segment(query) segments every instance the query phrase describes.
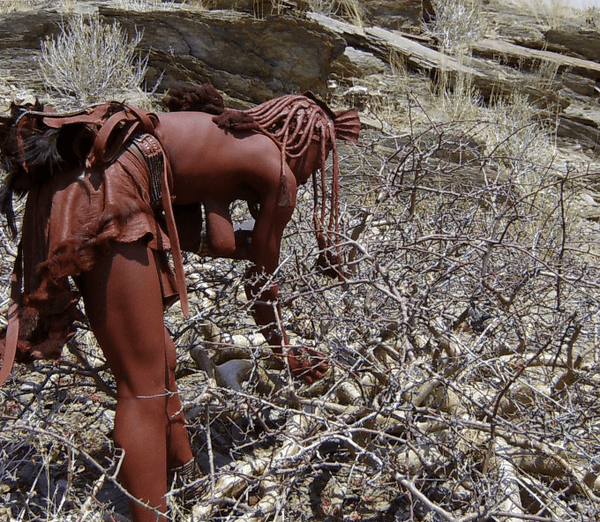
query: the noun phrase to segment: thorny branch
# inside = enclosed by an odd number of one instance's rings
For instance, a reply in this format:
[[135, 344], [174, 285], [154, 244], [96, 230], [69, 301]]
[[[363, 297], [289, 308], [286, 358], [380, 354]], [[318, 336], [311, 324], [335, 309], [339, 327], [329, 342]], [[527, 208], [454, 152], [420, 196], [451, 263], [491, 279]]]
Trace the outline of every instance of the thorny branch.
[[[294, 345], [309, 345], [331, 356], [330, 374], [309, 388], [291, 379], [283, 361], [271, 355], [251, 318], [243, 287], [244, 265], [189, 255], [186, 268], [191, 299], [191, 319], [185, 322], [175, 308], [165, 319], [179, 349], [178, 382], [192, 441], [207, 480], [193, 510], [207, 520], [309, 520], [583, 521], [600, 515], [600, 389], [597, 348], [600, 337], [599, 234], [597, 224], [579, 216], [576, 204], [580, 189], [596, 182], [590, 170], [562, 172], [554, 165], [536, 164], [521, 154], [513, 161], [503, 148], [512, 137], [487, 152], [458, 126], [431, 121], [423, 127], [414, 122], [410, 136], [364, 135], [361, 147], [349, 146], [340, 151], [342, 208], [340, 239], [348, 258], [347, 282], [328, 281], [316, 269], [311, 193], [300, 191], [293, 223], [288, 228], [277, 276], [282, 295], [283, 323]], [[10, 515], [24, 521], [52, 512], [58, 517], [73, 511], [91, 517], [95, 510], [110, 510], [113, 497], [103, 497], [117, 458], [109, 440], [114, 406], [112, 378], [90, 333], [83, 327], [76, 340], [78, 358], [66, 352], [64, 364], [38, 362], [32, 368], [17, 367], [9, 384], [1, 390], [0, 496]], [[14, 245], [2, 234], [1, 304], [7, 306], [6, 291]], [[187, 511], [174, 491], [170, 498], [173, 519]], [[245, 220], [246, 208], [233, 209], [234, 219]], [[66, 478], [69, 486], [60, 500], [57, 491]], [[475, 122], [470, 127], [480, 132], [486, 122]], [[22, 462], [33, 462], [25, 473]]]

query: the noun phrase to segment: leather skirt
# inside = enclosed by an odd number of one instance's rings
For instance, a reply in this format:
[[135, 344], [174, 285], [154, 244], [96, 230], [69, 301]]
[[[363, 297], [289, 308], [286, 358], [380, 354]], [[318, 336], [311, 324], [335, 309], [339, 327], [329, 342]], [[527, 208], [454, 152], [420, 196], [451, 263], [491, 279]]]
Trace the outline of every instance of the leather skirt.
[[[167, 255], [170, 245], [160, 213], [154, 209], [151, 203], [149, 170], [144, 158], [130, 145], [109, 165], [88, 167], [84, 170], [67, 170], [58, 172], [45, 184], [32, 188], [28, 194], [22, 229], [22, 263], [23, 291], [19, 305], [20, 329], [16, 361], [27, 362], [41, 358], [60, 359], [63, 346], [75, 333], [74, 321], [84, 320], [77, 306], [80, 296], [75, 283], [79, 275], [89, 270], [108, 253], [113, 242], [127, 243], [143, 240], [154, 253], [165, 307], [178, 300], [174, 274], [168, 262]], [[0, 332], [0, 344], [4, 341]]]

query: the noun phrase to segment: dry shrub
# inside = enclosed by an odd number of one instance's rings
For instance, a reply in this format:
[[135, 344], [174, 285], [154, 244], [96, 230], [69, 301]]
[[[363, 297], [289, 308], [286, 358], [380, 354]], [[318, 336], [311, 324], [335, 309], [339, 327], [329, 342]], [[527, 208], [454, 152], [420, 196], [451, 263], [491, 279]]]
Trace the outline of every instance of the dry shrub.
[[351, 23], [360, 27], [362, 26], [362, 20], [363, 16], [359, 0], [308, 0], [311, 9], [316, 12], [329, 16], [338, 16], [343, 18]]
[[469, 43], [482, 38], [485, 32], [487, 23], [483, 12], [481, 0], [433, 0], [436, 15], [433, 21], [427, 25], [427, 29], [438, 41], [442, 51], [453, 53], [464, 52]]
[[[243, 292], [244, 264], [189, 256], [187, 266], [193, 316], [186, 322], [175, 309], [165, 320], [179, 347], [178, 381], [193, 443], [206, 476], [204, 494], [194, 509], [204, 520], [299, 520], [325, 518], [351, 520], [494, 520], [583, 521], [597, 518], [600, 492], [598, 431], [600, 415], [597, 344], [600, 337], [600, 298], [597, 227], [571, 212], [578, 188], [592, 180], [591, 172], [561, 169], [540, 151], [543, 127], [525, 127], [509, 105], [496, 105], [496, 118], [444, 123], [424, 114], [418, 121], [430, 121], [403, 135], [364, 132], [360, 146], [344, 146], [341, 151], [343, 210], [342, 244], [348, 261], [346, 282], [327, 281], [314, 267], [316, 256], [310, 189], [301, 189], [294, 219], [287, 230], [279, 270], [285, 324], [295, 343], [317, 347], [331, 356], [332, 372], [310, 389], [293, 380], [261, 344]], [[86, 510], [90, 518], [108, 507], [89, 487], [103, 475], [109, 484], [118, 459], [106, 436], [115, 401], [98, 386], [111, 388], [111, 380], [85, 330], [71, 344], [80, 354], [79, 362], [70, 354], [62, 364], [37, 363], [33, 369], [19, 367], [3, 390], [1, 447], [7, 457], [0, 475], [6, 509], [23, 521], [50, 512], [58, 518]], [[218, 369], [245, 356], [252, 371], [237, 390], [217, 385], [194, 367], [187, 350], [202, 346]], [[28, 474], [17, 472], [25, 459], [34, 462]], [[174, 495], [172, 516], [186, 511]], [[248, 213], [243, 205], [235, 210], [236, 220]], [[423, 110], [414, 99], [410, 111]]]
[[[596, 472], [589, 474], [589, 466], [597, 466], [598, 441], [592, 437], [600, 397], [596, 388], [598, 319], [600, 304], [597, 255], [588, 250], [599, 236], [592, 226], [569, 211], [584, 172], [562, 171], [554, 166], [539, 126], [527, 125], [514, 113], [524, 108], [498, 104], [495, 121], [473, 121], [468, 134], [463, 123], [439, 123], [405, 137], [376, 138], [364, 148], [376, 154], [349, 153], [350, 174], [343, 179], [347, 205], [345, 238], [351, 262], [347, 284], [324, 287], [296, 242], [292, 254], [295, 263], [301, 263], [296, 283], [290, 275], [285, 289], [296, 307], [289, 320], [299, 333], [314, 332], [315, 342], [327, 345], [339, 364], [333, 387], [325, 392], [324, 402], [348, 404], [345, 418], [332, 406], [311, 422], [327, 449], [328, 474], [315, 451], [311, 475], [314, 480], [325, 473], [337, 485], [339, 508], [346, 517], [371, 515], [366, 497], [374, 492], [357, 484], [377, 484], [390, 495], [378, 507], [396, 520], [451, 520], [518, 519], [537, 516], [541, 520], [585, 520], [598, 514]], [[301, 236], [309, 211], [295, 231]], [[486, 144], [475, 137], [492, 136]]]
[[544, 26], [555, 29], [564, 25], [565, 21], [581, 15], [577, 10], [570, 6], [568, 0], [513, 0], [513, 3], [518, 5], [527, 12], [534, 16], [538, 23]]
[[68, 108], [85, 106], [92, 103], [115, 99], [139, 104], [146, 97], [142, 87], [146, 73], [147, 59], [139, 56], [135, 49], [142, 39], [142, 33], [137, 31], [132, 41], [116, 21], [111, 25], [103, 24], [98, 15], [86, 16], [75, 16], [67, 23], [61, 26], [61, 33], [55, 38], [46, 38], [41, 47], [40, 70], [44, 80], [50, 89], [59, 95], [59, 100], [55, 105]]
[[[466, 78], [439, 92], [439, 113], [429, 114], [406, 87], [390, 107], [380, 95], [379, 116], [409, 122], [404, 133], [364, 131], [359, 147], [344, 145], [340, 152], [343, 197], [341, 242], [348, 262], [346, 282], [327, 281], [315, 268], [316, 253], [310, 188], [301, 189], [294, 218], [286, 232], [279, 271], [285, 325], [294, 343], [316, 347], [331, 356], [332, 371], [311, 389], [294, 380], [262, 344], [243, 291], [244, 264], [188, 256], [186, 267], [191, 300], [191, 319], [185, 322], [175, 308], [165, 320], [179, 348], [178, 382], [192, 440], [205, 474], [205, 492], [195, 508], [198, 519], [275, 520], [488, 520], [587, 521], [599, 516], [600, 472], [598, 433], [600, 414], [597, 347], [600, 337], [599, 234], [597, 225], [577, 216], [578, 191], [597, 177], [597, 172], [555, 163], [551, 122], [546, 123], [523, 95], [482, 104]], [[18, 367], [9, 383], [1, 389], [0, 486], [5, 512], [20, 520], [81, 518], [96, 521], [110, 503], [89, 485], [112, 485], [119, 459], [108, 438], [114, 407], [111, 378], [85, 324], [61, 364], [38, 362], [31, 368]], [[251, 363], [248, 377], [236, 390], [222, 386], [194, 367], [188, 349], [202, 346], [218, 369], [244, 356]], [[6, 309], [9, 268], [15, 247], [2, 235], [2, 307]], [[407, 78], [399, 63], [390, 79], [390, 91], [399, 90]], [[172, 519], [186, 512], [180, 501], [172, 495]], [[242, 205], [233, 212], [239, 222], [248, 211]]]
[[3, 0], [0, 3], [0, 13], [21, 12], [35, 10], [39, 10], [45, 8], [58, 8], [63, 11], [73, 11], [78, 0]]
[[600, 29], [600, 8], [591, 6], [586, 8], [583, 14], [586, 26], [592, 29], [596, 30]]
[[41, 0], [4, 0], [0, 6], [0, 13], [8, 13], [20, 11], [24, 11], [29, 10], [33, 8], [38, 8], [48, 2], [44, 2]]

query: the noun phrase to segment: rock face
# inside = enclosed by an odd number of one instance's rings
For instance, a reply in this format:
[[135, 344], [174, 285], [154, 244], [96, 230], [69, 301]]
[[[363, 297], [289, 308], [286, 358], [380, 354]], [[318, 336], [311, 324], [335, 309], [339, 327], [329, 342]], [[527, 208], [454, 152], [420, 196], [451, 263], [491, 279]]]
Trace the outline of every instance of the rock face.
[[[382, 72], [384, 64], [361, 54], [360, 50], [349, 50], [342, 56], [348, 45], [342, 37], [306, 16], [310, 6], [307, 0], [211, 0], [205, 5], [212, 10], [199, 13], [185, 14], [180, 11], [152, 12], [127, 12], [103, 7], [99, 7], [100, 15], [109, 20], [117, 20], [132, 33], [139, 27], [144, 27], [144, 39], [141, 45], [150, 52], [151, 71], [148, 79], [150, 84], [163, 75], [163, 86], [175, 81], [209, 82], [222, 91], [234, 98], [257, 103], [281, 94], [310, 90], [323, 97], [327, 95], [327, 83], [333, 62], [340, 56], [347, 70], [357, 76]], [[352, 20], [358, 16], [367, 25], [382, 25], [395, 29], [418, 30], [423, 12], [433, 12], [429, 0], [367, 0], [357, 4], [359, 10], [355, 13], [342, 3], [337, 14]], [[349, 54], [357, 59], [347, 60]]]
[[[557, 29], [549, 29], [532, 15], [491, 0], [486, 5], [491, 37], [471, 44], [472, 58], [459, 61], [438, 51], [433, 40], [423, 36], [423, 21], [435, 16], [430, 0], [365, 0], [356, 4], [338, 2], [334, 18], [310, 12], [309, 0], [212, 0], [205, 2], [209, 10], [195, 11], [183, 9], [146, 11], [117, 9], [114, 2], [89, 0], [75, 3], [77, 13], [96, 13], [109, 24], [116, 20], [132, 35], [142, 27], [144, 32], [140, 50], [149, 56], [148, 86], [160, 81], [159, 92], [178, 81], [200, 83], [209, 82], [225, 94], [231, 104], [245, 105], [260, 102], [282, 94], [311, 90], [321, 97], [327, 97], [329, 79], [355, 84], [354, 80], [386, 72], [391, 55], [400, 56], [409, 71], [425, 72], [434, 79], [441, 68], [451, 81], [467, 75], [485, 98], [495, 93], [509, 94], [518, 84], [538, 107], [550, 108], [558, 113], [559, 135], [584, 142], [586, 147], [595, 148], [600, 141], [600, 113], [596, 99], [600, 93], [600, 33], [591, 26], [580, 27], [573, 20]], [[39, 92], [43, 88], [36, 72], [41, 40], [59, 32], [60, 24], [72, 14], [58, 8], [0, 15], [0, 78], [6, 83], [26, 84]], [[555, 67], [554, 89], [541, 88], [535, 82], [535, 69], [543, 63]]]
[[[234, 99], [257, 103], [281, 94], [311, 90], [322, 97], [326, 95], [331, 65], [347, 48], [343, 38], [307, 17], [309, 6], [306, 0], [213, 0], [206, 5], [213, 10], [191, 11], [181, 9], [150, 11], [115, 9], [114, 2], [82, 1], [74, 5], [78, 14], [98, 13], [107, 22], [117, 21], [132, 35], [143, 27], [142, 53], [149, 53], [148, 85], [153, 85], [161, 78], [160, 90], [176, 81], [209, 82]], [[71, 14], [58, 7], [35, 12], [0, 14], [0, 48], [4, 63], [10, 62], [6, 77], [17, 79], [28, 71], [36, 71], [41, 40], [58, 33], [60, 25]], [[358, 4], [359, 9], [356, 13], [342, 6], [337, 14], [352, 19], [356, 15], [368, 25], [382, 25], [409, 30], [419, 27], [423, 6], [421, 1], [407, 0], [369, 0]], [[381, 71], [383, 65], [360, 55], [361, 50], [353, 52], [358, 61], [344, 59], [347, 72], [360, 77], [363, 64], [368, 63], [370, 73]], [[37, 79], [27, 76], [27, 83], [37, 86]]]
[[366, 76], [385, 73], [386, 65], [384, 61], [376, 57], [371, 53], [355, 49], [354, 47], [348, 46], [340, 57], [332, 64], [332, 75], [339, 79], [343, 79], [358, 78]]
[[556, 45], [570, 53], [592, 61], [600, 62], [600, 33], [595, 30], [576, 29], [574, 28], [570, 30], [562, 29], [554, 29], [548, 30], [545, 34], [545, 40], [551, 45]]
[[289, 16], [271, 16], [261, 19], [242, 13], [233, 14], [221, 11], [187, 15], [177, 11], [167, 12], [131, 12], [125, 18], [120, 10], [100, 9], [100, 15], [108, 20], [118, 20], [129, 32], [134, 33], [137, 27], [144, 27], [144, 38], [140, 45], [150, 52], [151, 75], [148, 79], [152, 83], [163, 73], [163, 84], [182, 81], [208, 82], [233, 97], [256, 103], [287, 93], [311, 90], [323, 97], [326, 92], [331, 62], [345, 51], [345, 42], [333, 33], [322, 30], [315, 22]]
[[[423, 16], [428, 17], [433, 15], [434, 11], [431, 0], [361, 0], [355, 3], [349, 2], [332, 2], [324, 3], [325, 7], [333, 9], [333, 15], [351, 20], [361, 20], [364, 25], [373, 26], [381, 26], [389, 29], [413, 32], [418, 30]], [[289, 12], [299, 13], [310, 11], [311, 7], [308, 0], [205, 0], [205, 6], [211, 9], [222, 10], [234, 9], [235, 11], [248, 13], [254, 16], [262, 17], [272, 15], [279, 15]]]
[[433, 14], [433, 9], [430, 1], [400, 0], [368, 0], [361, 3], [365, 21], [365, 25], [386, 27], [388, 29], [412, 32], [420, 27], [423, 16], [427, 17]]
[[[325, 95], [331, 62], [345, 51], [345, 43], [341, 38], [321, 29], [317, 24], [304, 19], [285, 16], [272, 16], [260, 19], [244, 13], [212, 12], [191, 14], [180, 11], [145, 12], [116, 10], [100, 6], [99, 13], [102, 19], [109, 23], [115, 20], [132, 35], [140, 28], [144, 28], [144, 36], [140, 46], [142, 53], [150, 53], [148, 82], [151, 86], [162, 76], [163, 87], [175, 81], [209, 82], [219, 89], [236, 98], [256, 103], [286, 93], [310, 90], [321, 96]], [[62, 17], [57, 11], [35, 14], [36, 23], [31, 23], [31, 14], [15, 14], [0, 16], [0, 50], [14, 54], [16, 49], [29, 50], [22, 58], [28, 69], [35, 69], [41, 39], [58, 32]]]

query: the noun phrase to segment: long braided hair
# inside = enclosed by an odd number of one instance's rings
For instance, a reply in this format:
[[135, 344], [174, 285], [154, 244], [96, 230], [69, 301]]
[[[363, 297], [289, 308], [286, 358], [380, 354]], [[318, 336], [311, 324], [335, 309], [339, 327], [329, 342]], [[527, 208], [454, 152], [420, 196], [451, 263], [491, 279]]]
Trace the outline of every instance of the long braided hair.
[[[336, 139], [357, 142], [361, 124], [355, 109], [335, 114], [325, 103], [320, 101], [311, 92], [301, 95], [287, 95], [276, 98], [246, 110], [239, 110], [223, 107], [222, 112], [213, 119], [219, 127], [231, 130], [260, 132], [274, 141], [281, 150], [281, 173], [278, 198], [278, 205], [285, 206], [291, 204], [291, 192], [284, 175], [285, 165], [290, 160], [304, 156], [311, 145], [318, 142], [321, 146], [318, 167], [313, 173], [313, 195], [314, 199], [313, 216], [318, 246], [320, 251], [317, 264], [325, 274], [343, 279], [342, 261], [339, 251], [339, 168]], [[205, 85], [201, 87], [186, 86], [171, 89], [164, 103], [172, 110], [204, 110], [198, 100], [204, 96], [209, 97], [210, 108], [214, 109], [215, 90]], [[333, 166], [329, 200], [329, 219], [327, 219], [327, 206], [326, 159], [331, 150]], [[317, 177], [317, 169], [321, 172], [320, 181]]]

